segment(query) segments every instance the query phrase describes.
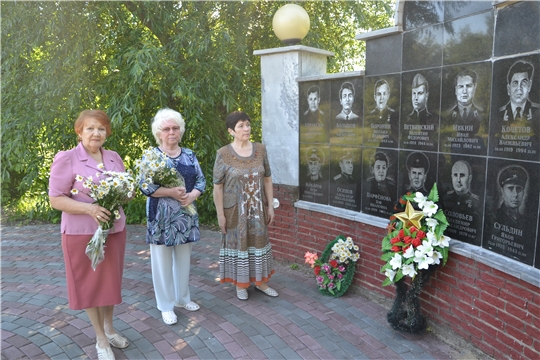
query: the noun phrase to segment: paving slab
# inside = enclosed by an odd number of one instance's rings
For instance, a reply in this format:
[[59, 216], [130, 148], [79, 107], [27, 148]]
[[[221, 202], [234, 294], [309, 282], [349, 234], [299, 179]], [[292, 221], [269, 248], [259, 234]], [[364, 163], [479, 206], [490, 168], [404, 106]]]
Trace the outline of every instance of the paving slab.
[[[237, 300], [234, 285], [219, 283], [219, 249], [221, 238], [217, 231], [201, 230], [202, 239], [193, 246], [192, 267], [190, 285], [193, 300], [201, 304], [201, 309], [195, 313], [176, 307], [179, 322], [172, 326], [164, 324], [157, 309], [152, 286], [149, 248], [144, 242], [146, 227], [138, 225], [128, 225], [123, 292], [123, 303], [115, 307], [115, 326], [131, 343], [126, 349], [113, 349], [117, 359], [378, 359], [439, 359], [443, 353], [445, 359], [460, 359], [487, 358], [444, 342], [429, 332], [417, 337], [395, 332], [386, 322], [385, 315], [387, 311], [383, 306], [352, 292], [338, 298], [327, 297], [318, 292], [313, 276], [306, 271], [293, 270], [286, 264], [275, 261], [276, 272], [270, 283], [281, 295], [277, 298], [271, 298], [250, 288], [248, 302]], [[1, 228], [1, 359], [89, 359], [95, 357], [95, 335], [85, 312], [68, 309], [59, 225], [35, 225], [31, 226], [9, 226]]]

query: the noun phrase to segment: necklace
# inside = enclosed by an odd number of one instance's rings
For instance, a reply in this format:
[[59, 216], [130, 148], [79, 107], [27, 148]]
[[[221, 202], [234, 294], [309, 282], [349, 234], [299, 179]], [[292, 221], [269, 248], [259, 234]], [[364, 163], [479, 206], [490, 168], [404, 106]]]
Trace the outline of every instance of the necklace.
[[161, 147], [160, 146], [160, 150], [166, 154], [168, 156], [172, 158], [174, 158], [180, 155], [181, 151], [181, 148], [179, 147], [173, 150], [167, 150]]

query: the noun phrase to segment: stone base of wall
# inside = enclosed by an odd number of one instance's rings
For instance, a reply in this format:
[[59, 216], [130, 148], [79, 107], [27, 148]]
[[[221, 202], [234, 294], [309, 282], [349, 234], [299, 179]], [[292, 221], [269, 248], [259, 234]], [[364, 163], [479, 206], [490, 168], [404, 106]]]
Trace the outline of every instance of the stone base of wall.
[[[451, 252], [445, 268], [436, 271], [424, 288], [421, 296], [423, 311], [431, 323], [442, 328], [449, 328], [466, 342], [472, 344], [487, 354], [496, 358], [517, 358], [536, 359], [540, 358], [540, 288], [517, 277], [512, 276], [467, 257]], [[380, 296], [391, 301], [394, 296], [394, 287], [381, 287], [384, 277], [379, 271], [383, 263], [380, 259], [381, 241], [385, 234], [386, 229], [360, 222], [314, 211], [298, 208], [294, 205], [298, 198], [298, 187], [284, 185], [274, 185], [274, 196], [280, 200], [280, 207], [275, 210], [276, 216], [274, 225], [270, 227], [270, 239], [272, 243], [274, 257], [278, 260], [303, 265], [305, 251], [322, 253], [327, 243], [340, 234], [351, 236], [360, 249], [361, 258], [357, 263], [357, 270], [353, 284], [354, 291]]]

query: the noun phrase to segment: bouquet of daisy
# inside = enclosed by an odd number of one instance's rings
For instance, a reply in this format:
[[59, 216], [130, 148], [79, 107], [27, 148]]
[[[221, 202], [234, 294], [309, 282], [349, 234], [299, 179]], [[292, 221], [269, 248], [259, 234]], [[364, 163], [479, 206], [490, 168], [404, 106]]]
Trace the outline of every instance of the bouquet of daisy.
[[316, 253], [306, 252], [305, 256], [305, 263], [309, 264], [313, 269], [319, 290], [323, 294], [337, 297], [343, 295], [347, 290], [351, 283], [354, 276], [356, 262], [359, 258], [359, 247], [354, 244], [351, 237], [345, 238], [342, 234], [328, 244], [320, 259]]
[[[444, 266], [447, 262], [450, 238], [443, 234], [449, 224], [442, 210], [437, 205], [439, 198], [436, 183], [427, 197], [420, 192], [404, 195], [400, 200], [400, 205], [405, 208], [403, 212], [396, 213], [390, 217], [389, 231], [382, 241], [382, 254], [381, 259], [386, 262], [380, 271], [386, 275], [383, 286], [394, 284], [399, 281], [405, 276], [410, 276], [413, 280], [420, 270], [427, 270], [430, 266], [439, 265]], [[415, 210], [414, 205], [421, 210]]]
[[[149, 148], [144, 151], [141, 159], [136, 160], [135, 166], [137, 173], [136, 180], [142, 189], [147, 189], [150, 184], [155, 184], [169, 188], [176, 187], [185, 187], [185, 181], [183, 177], [176, 169], [171, 159], [155, 148]], [[192, 203], [187, 206], [183, 207], [187, 214], [192, 216], [197, 213], [196, 206]]]
[[[102, 262], [105, 254], [104, 249], [107, 236], [109, 231], [114, 226], [114, 221], [120, 218], [120, 207], [128, 202], [133, 197], [135, 189], [134, 180], [131, 171], [125, 172], [106, 171], [96, 174], [96, 178], [77, 175], [76, 180], [82, 184], [86, 194], [92, 198], [94, 202], [107, 209], [113, 214], [109, 221], [100, 223], [90, 242], [87, 245], [85, 252], [92, 262], [91, 267], [95, 270], [98, 264]], [[71, 190], [71, 194], [76, 194], [80, 191], [75, 188]], [[97, 168], [104, 169], [103, 164], [99, 164]]]

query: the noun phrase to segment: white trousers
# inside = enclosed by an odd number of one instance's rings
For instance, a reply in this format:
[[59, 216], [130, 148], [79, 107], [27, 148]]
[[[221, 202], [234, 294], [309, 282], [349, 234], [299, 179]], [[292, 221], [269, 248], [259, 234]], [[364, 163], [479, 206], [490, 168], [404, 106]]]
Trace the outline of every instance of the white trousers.
[[160, 311], [173, 311], [176, 303], [181, 306], [190, 302], [189, 282], [190, 268], [190, 260], [193, 243], [181, 244], [183, 245], [170, 246], [150, 244], [152, 276], [157, 306]]

